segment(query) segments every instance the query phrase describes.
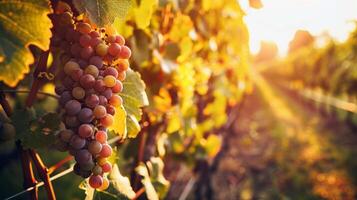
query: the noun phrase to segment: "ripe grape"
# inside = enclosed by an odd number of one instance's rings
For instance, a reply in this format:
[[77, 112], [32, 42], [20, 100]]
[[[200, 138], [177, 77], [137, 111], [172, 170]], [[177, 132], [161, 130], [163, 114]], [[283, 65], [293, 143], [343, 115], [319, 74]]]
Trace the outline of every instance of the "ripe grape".
[[93, 111], [93, 114], [96, 119], [100, 119], [106, 116], [107, 114], [106, 109], [103, 105], [99, 105], [95, 107]]
[[100, 142], [93, 140], [90, 144], [89, 142], [88, 148], [89, 152], [93, 154], [94, 155], [100, 153], [102, 149], [102, 144]]
[[87, 23], [77, 23], [76, 27], [76, 31], [77, 30], [83, 34], [87, 34], [91, 32], [91, 26]]
[[99, 142], [103, 144], [104, 143], [107, 141], [107, 133], [104, 131], [97, 131], [95, 137], [95, 139]]
[[88, 162], [82, 163], [78, 162], [80, 166], [81, 169], [86, 171], [90, 171], [93, 170], [94, 166], [95, 168], [95, 164], [93, 160], [91, 158]]
[[91, 38], [92, 40], [91, 36], [90, 36], [87, 34], [83, 34], [82, 36], [81, 34], [79, 41], [80, 45], [84, 47], [88, 47], [91, 46]]
[[103, 178], [101, 176], [97, 175], [92, 175], [91, 177], [90, 175], [89, 182], [90, 186], [93, 188], [98, 188], [102, 186], [103, 182]]
[[83, 88], [79, 87], [74, 87], [72, 91], [72, 95], [74, 98], [79, 100], [84, 98], [85, 96], [85, 90]]
[[127, 72], [123, 71], [119, 73], [118, 76], [118, 80], [120, 81], [124, 81], [126, 77], [126, 73]]
[[112, 86], [112, 92], [114, 93], [118, 93], [122, 91], [123, 87], [122, 82], [118, 80], [116, 80], [116, 84], [115, 84], [113, 88]]
[[127, 59], [130, 58], [131, 54], [131, 50], [126, 46], [122, 46], [121, 49], [119, 57], [123, 59]]
[[123, 101], [121, 97], [118, 95], [114, 95], [110, 98], [109, 103], [110, 104], [115, 107], [121, 106], [122, 105], [122, 101]]
[[77, 151], [75, 155], [75, 159], [80, 165], [83, 164], [87, 163], [91, 161], [92, 161], [92, 155], [89, 151], [85, 149], [80, 149], [82, 150]]
[[113, 67], [109, 67], [107, 68], [106, 68], [103, 74], [104, 76], [111, 75], [115, 77], [113, 78], [117, 78], [118, 76], [118, 71]]
[[[121, 51], [121, 47], [120, 45], [116, 43], [113, 43], [109, 45], [108, 49], [108, 53], [113, 56], [115, 57], [119, 57], [118, 56]], [[115, 42], [115, 37], [114, 40]]]
[[97, 165], [92, 169], [93, 175], [101, 175], [103, 172], [102, 168], [98, 165]]
[[101, 69], [103, 66], [103, 61], [101, 57], [97, 56], [94, 56], [90, 58], [89, 63], [90, 64], [95, 66], [99, 69]]
[[104, 173], [109, 172], [111, 171], [112, 167], [112, 165], [108, 162], [107, 162], [102, 165], [101, 166], [102, 170]]
[[117, 67], [119, 71], [126, 71], [129, 67], [129, 62], [127, 60], [123, 59], [119, 59], [117, 62]]
[[90, 123], [93, 119], [94, 118], [93, 115], [93, 111], [91, 109], [87, 108], [83, 108], [83, 110], [82, 108], [78, 114], [78, 118], [80, 122], [85, 123]]
[[99, 38], [100, 37], [100, 33], [99, 33], [96, 31], [92, 31], [88, 34], [93, 38]]
[[80, 102], [79, 102], [76, 100], [72, 100], [68, 101], [65, 105], [65, 108], [64, 106], [67, 115], [74, 115], [78, 114], [81, 109], [81, 105]]
[[64, 68], [64, 72], [68, 75], [69, 75], [71, 74], [73, 70], [78, 69], [80, 68], [79, 64], [73, 61], [69, 61], [65, 64]]
[[93, 65], [88, 65], [85, 69], [85, 74], [89, 74], [96, 78], [97, 76], [98, 78], [99, 72], [99, 71], [97, 67]]
[[87, 46], [83, 48], [82, 48], [80, 52], [80, 54], [81, 58], [86, 59], [90, 58], [94, 52], [93, 48], [91, 46]]
[[92, 108], [96, 107], [99, 103], [99, 97], [95, 94], [90, 94], [92, 95], [88, 95], [85, 100], [85, 103], [87, 107]]
[[83, 70], [81, 69], [75, 69], [74, 71], [73, 69], [71, 76], [70, 74], [71, 78], [75, 81], [78, 81], [81, 77], [83, 74]]
[[94, 133], [94, 131], [91, 125], [87, 124], [83, 124], [79, 126], [78, 132], [79, 136], [83, 137], [81, 138], [86, 138], [91, 137]]
[[107, 37], [106, 40], [108, 43], [115, 43], [116, 41], [116, 36], [115, 35], [111, 35]]
[[85, 146], [86, 142], [86, 140], [82, 138], [77, 135], [75, 135], [71, 138], [70, 143], [70, 145], [75, 149], [81, 149]]
[[111, 149], [110, 145], [106, 144], [104, 144], [103, 143], [102, 148], [100, 152], [100, 156], [103, 157], [109, 157], [112, 153], [112, 147]]
[[112, 115], [108, 114], [106, 116], [100, 119], [100, 122], [103, 126], [108, 127], [112, 125], [114, 120]]
[[61, 95], [59, 99], [59, 103], [62, 105], [65, 105], [68, 101], [72, 99], [71, 93], [68, 91], [64, 91]]
[[80, 79], [80, 81], [79, 81], [82, 87], [86, 89], [89, 89], [93, 87], [95, 83], [95, 79], [92, 75], [88, 74], [83, 75]]
[[116, 39], [115, 42], [122, 46], [125, 44], [125, 40], [123, 36], [119, 35], [116, 35]]
[[100, 56], [105, 56], [107, 54], [108, 50], [108, 46], [106, 44], [102, 43], [101, 43], [97, 45], [95, 49], [96, 53]]
[[106, 88], [103, 80], [96, 80], [96, 81], [94, 85], [94, 89], [98, 92], [104, 92]]
[[114, 116], [115, 112], [115, 107], [111, 105], [107, 105], [106, 107], [107, 113]]
[[74, 133], [73, 131], [69, 129], [64, 129], [66, 130], [62, 130], [59, 134], [61, 140], [65, 142], [69, 142], [71, 138], [74, 134]]
[[108, 188], [110, 183], [109, 182], [108, 178], [104, 177], [103, 176], [103, 181], [102, 185], [97, 189], [103, 191], [107, 189]]
[[101, 93], [106, 99], [110, 99], [111, 98], [113, 94], [112, 89], [108, 88], [106, 89]]
[[101, 95], [100, 97], [99, 95], [99, 105], [101, 105], [106, 106], [108, 102], [107, 98], [106, 97]]
[[72, 128], [77, 127], [80, 123], [76, 116], [66, 116], [65, 119], [65, 123], [67, 127]]

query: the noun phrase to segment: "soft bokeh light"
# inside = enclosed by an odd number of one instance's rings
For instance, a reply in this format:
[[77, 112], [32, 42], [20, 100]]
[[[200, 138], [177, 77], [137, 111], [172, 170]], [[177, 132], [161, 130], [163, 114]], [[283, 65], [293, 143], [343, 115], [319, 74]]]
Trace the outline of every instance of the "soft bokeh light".
[[[314, 35], [319, 35], [327, 33], [341, 42], [346, 39], [350, 31], [354, 28], [354, 23], [351, 21], [357, 19], [357, 0], [262, 0], [264, 6], [262, 9], [256, 10], [248, 7], [247, 11], [246, 22], [249, 28], [250, 34], [250, 44], [252, 53], [256, 53], [259, 51], [260, 43], [263, 40], [276, 42], [279, 48], [279, 54], [282, 55], [286, 54], [289, 42], [293, 37], [297, 29], [304, 29], [309, 31]], [[244, 5], [248, 2], [243, 1], [239, 1]]]

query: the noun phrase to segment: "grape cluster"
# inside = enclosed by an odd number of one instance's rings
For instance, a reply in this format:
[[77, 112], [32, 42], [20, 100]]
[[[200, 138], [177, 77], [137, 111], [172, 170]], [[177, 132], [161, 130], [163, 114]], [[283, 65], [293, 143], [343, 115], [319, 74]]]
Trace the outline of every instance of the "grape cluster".
[[115, 108], [122, 105], [122, 98], [117, 94], [123, 90], [122, 82], [126, 76], [126, 71], [129, 66], [128, 58], [130, 57], [131, 51], [125, 44], [124, 38], [120, 35], [108, 34], [105, 29], [95, 29], [88, 23], [81, 21], [75, 21], [69, 8], [64, 10], [63, 7], [52, 17], [54, 24], [52, 41], [51, 42], [52, 48], [60, 49], [62, 56], [61, 58], [63, 63], [56, 75], [56, 84], [55, 91], [60, 96], [59, 103], [63, 111], [63, 119], [66, 129], [61, 131], [58, 136], [59, 139], [57, 143], [61, 150], [68, 150], [70, 154], [74, 156], [76, 163], [74, 167], [74, 172], [79, 175], [85, 178], [89, 178], [89, 183], [91, 187], [104, 190], [110, 185], [105, 173], [111, 172], [111, 164], [107, 159], [112, 153], [112, 148], [107, 142], [107, 128], [112, 125], [114, 120]]

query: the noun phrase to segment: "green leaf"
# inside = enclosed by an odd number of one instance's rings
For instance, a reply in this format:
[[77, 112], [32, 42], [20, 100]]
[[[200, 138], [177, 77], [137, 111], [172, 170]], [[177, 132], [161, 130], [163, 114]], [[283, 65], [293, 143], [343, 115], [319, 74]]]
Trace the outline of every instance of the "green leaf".
[[156, 192], [154, 187], [152, 183], [151, 182], [150, 178], [149, 173], [144, 163], [140, 163], [138, 167], [135, 170], [137, 173], [143, 177], [141, 181], [145, 188], [145, 191], [148, 199], [151, 200], [158, 200], [159, 198], [157, 192]]
[[50, 12], [49, 2], [46, 0], [22, 0], [12, 1], [0, 0], [0, 81], [4, 81], [8, 85], [12, 87], [16, 86], [19, 81], [24, 77], [24, 74], [29, 72], [29, 64], [33, 63], [34, 59], [30, 51], [27, 47], [31, 44], [33, 44], [44, 50], [48, 50], [51, 34], [50, 29], [52, 25], [50, 20], [47, 16]]
[[48, 147], [54, 144], [55, 140], [55, 132], [59, 130], [61, 121], [60, 116], [56, 113], [48, 113], [43, 116], [37, 119], [34, 109], [30, 108], [25, 109], [17, 109], [11, 118], [12, 122], [15, 126], [16, 131], [17, 135], [17, 139], [21, 139], [21, 143], [24, 148], [31, 148], [35, 149]]
[[164, 199], [168, 191], [170, 184], [170, 182], [166, 180], [163, 174], [164, 167], [164, 163], [160, 157], [151, 157], [150, 160], [150, 162], [147, 162], [147, 165], [150, 172], [150, 175], [151, 181], [154, 187], [158, 194], [160, 199]]
[[77, 0], [73, 2], [78, 11], [82, 13], [86, 13], [92, 22], [93, 22], [99, 26], [102, 27], [109, 24], [112, 24], [117, 17], [121, 18], [125, 18], [126, 15], [131, 6], [132, 1], [130, 0], [109, 0], [105, 1], [93, 0]]
[[129, 138], [135, 138], [140, 130], [139, 122], [142, 114], [141, 107], [146, 106], [149, 104], [147, 96], [145, 92], [145, 84], [142, 80], [140, 74], [131, 70], [128, 70], [126, 79], [123, 83], [123, 90], [120, 94], [123, 100], [124, 107], [127, 114], [126, 118], [127, 132]]
[[109, 179], [112, 184], [113, 187], [121, 194], [125, 196], [130, 199], [134, 198], [136, 194], [135, 193], [132, 188], [130, 184], [129, 178], [122, 176], [117, 165], [118, 164], [114, 164], [113, 168], [109, 175]]
[[82, 181], [79, 186], [80, 189], [84, 190], [85, 194], [85, 199], [83, 200], [92, 200], [94, 199], [95, 189], [91, 187], [90, 186], [88, 182], [88, 179], [87, 179], [83, 181]]

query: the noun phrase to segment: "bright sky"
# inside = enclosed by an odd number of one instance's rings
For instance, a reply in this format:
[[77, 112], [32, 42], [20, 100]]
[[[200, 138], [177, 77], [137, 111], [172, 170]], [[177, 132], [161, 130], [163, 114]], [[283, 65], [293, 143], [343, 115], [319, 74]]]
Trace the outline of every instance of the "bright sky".
[[314, 35], [319, 35], [322, 33], [327, 31], [330, 35], [340, 41], [345, 40], [354, 27], [353, 19], [357, 20], [357, 0], [261, 0], [264, 6], [263, 8], [257, 10], [246, 7], [248, 0], [240, 0], [240, 2], [245, 8], [247, 15], [245, 19], [250, 31], [250, 45], [252, 53], [256, 53], [259, 51], [260, 43], [263, 40], [276, 42], [278, 46], [280, 55], [284, 55], [287, 51], [289, 42], [293, 38], [294, 34], [297, 29], [304, 29], [309, 31]]

